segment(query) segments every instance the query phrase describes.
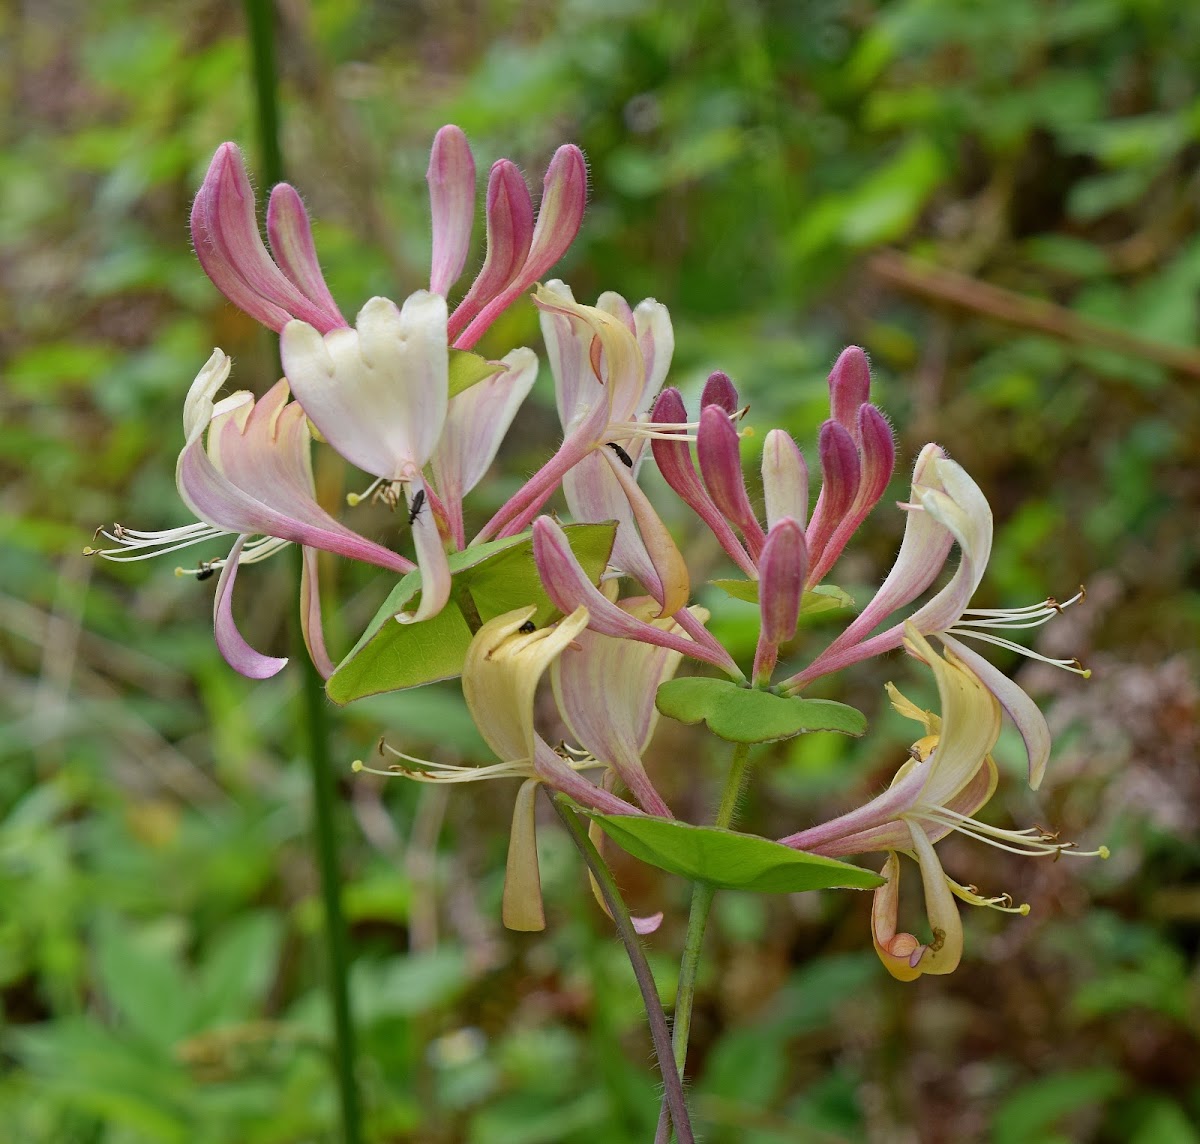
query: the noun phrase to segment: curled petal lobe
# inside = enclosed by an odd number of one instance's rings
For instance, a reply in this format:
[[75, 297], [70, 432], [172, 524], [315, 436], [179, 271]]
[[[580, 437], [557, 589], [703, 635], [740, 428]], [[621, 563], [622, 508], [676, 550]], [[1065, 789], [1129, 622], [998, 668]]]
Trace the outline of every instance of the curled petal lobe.
[[373, 475], [390, 480], [407, 479], [427, 462], [443, 429], [448, 403], [448, 364], [445, 298], [420, 290], [408, 298], [401, 309], [385, 298], [372, 298], [359, 313], [356, 330], [334, 330], [323, 338], [314, 328], [301, 322], [289, 322], [282, 332], [281, 349], [284, 366], [296, 398], [327, 441], [348, 460]]
[[1028, 762], [1028, 779], [1030, 787], [1035, 790], [1040, 786], [1051, 751], [1051, 733], [1045, 717], [1036, 704], [1024, 690], [983, 657], [953, 637], [943, 634], [938, 636], [947, 648], [972, 671], [991, 692], [1009, 715], [1023, 740]]
[[301, 625], [303, 639], [311, 660], [322, 678], [328, 679], [336, 668], [327, 651], [324, 639], [319, 586], [318, 551], [305, 545], [302, 549], [302, 566], [300, 590]]
[[782, 429], [772, 429], [765, 438], [762, 465], [762, 473], [768, 529], [784, 517], [791, 518], [803, 528], [807, 520], [808, 508], [808, 469], [802, 453], [790, 435]]
[[468, 253], [475, 209], [475, 163], [466, 137], [459, 127], [448, 125], [441, 128], [435, 136], [426, 177], [429, 190], [432, 222], [431, 292], [445, 296], [461, 275]]
[[933, 936], [921, 955], [912, 964], [922, 972], [941, 975], [953, 972], [960, 962], [963, 946], [963, 935], [961, 919], [952, 891], [931, 843], [919, 825], [908, 822], [913, 847], [921, 872], [927, 917]]
[[913, 962], [919, 962], [925, 948], [913, 935], [897, 931], [899, 907], [900, 875], [899, 856], [894, 852], [889, 855], [880, 874], [886, 879], [885, 884], [874, 891], [872, 914], [872, 933], [875, 949], [885, 967], [892, 976], [902, 981], [913, 981], [922, 974]]
[[287, 659], [267, 656], [255, 650], [243, 638], [233, 617], [231, 600], [242, 549], [248, 537], [244, 534], [239, 535], [221, 571], [214, 599], [214, 630], [217, 647], [227, 663], [242, 675], [255, 679], [265, 679], [276, 675], [288, 663]]

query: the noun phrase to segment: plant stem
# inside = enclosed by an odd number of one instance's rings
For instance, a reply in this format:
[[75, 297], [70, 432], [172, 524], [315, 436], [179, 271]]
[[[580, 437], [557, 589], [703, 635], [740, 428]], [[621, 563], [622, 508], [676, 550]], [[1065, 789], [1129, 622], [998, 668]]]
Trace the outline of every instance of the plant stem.
[[[301, 669], [301, 695], [305, 746], [310, 765], [316, 848], [324, 915], [327, 959], [327, 984], [334, 1023], [334, 1060], [345, 1144], [362, 1144], [360, 1103], [355, 1073], [355, 1032], [349, 1001], [349, 943], [340, 894], [341, 879], [334, 811], [338, 793], [330, 764], [329, 738], [324, 684], [297, 633], [295, 641]], [[275, 62], [275, 11], [271, 0], [245, 0], [263, 177], [270, 186], [283, 180], [284, 172], [279, 133], [278, 84]], [[296, 547], [293, 575], [298, 584], [301, 572], [302, 550]]]
[[[696, 882], [694, 886], [679, 976], [673, 1020], [673, 1057], [681, 1082], [684, 1075], [700, 955], [708, 917], [716, 890], [710, 883]], [[731, 759], [714, 825], [726, 829], [732, 825], [747, 775], [750, 744], [737, 744]], [[667, 1107], [664, 1102], [655, 1139], [657, 1144], [668, 1144], [671, 1130]]]
[[664, 1086], [664, 1105], [674, 1126], [680, 1144], [693, 1144], [694, 1140], [687, 1112], [680, 1074], [672, 1065], [671, 1038], [666, 1018], [655, 983], [630, 915], [610, 870], [588, 836], [588, 832], [564, 796], [556, 795], [551, 799], [570, 836], [593, 875], [615, 923], [640, 989]]

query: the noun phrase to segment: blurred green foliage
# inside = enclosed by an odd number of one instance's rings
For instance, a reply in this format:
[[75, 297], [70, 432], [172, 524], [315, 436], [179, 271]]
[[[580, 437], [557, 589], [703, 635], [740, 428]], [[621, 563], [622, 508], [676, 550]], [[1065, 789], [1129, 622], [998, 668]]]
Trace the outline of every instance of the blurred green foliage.
[[[743, 0], [739, 2], [317, 0], [279, 6], [286, 155], [310, 208], [331, 286], [349, 313], [376, 291], [397, 296], [421, 285], [429, 248], [423, 180], [429, 138], [447, 120], [468, 131], [481, 164], [511, 154], [534, 178], [557, 143], [577, 140], [591, 160], [593, 206], [562, 273], [584, 300], [607, 288], [669, 304], [680, 344], [672, 379], [690, 393], [718, 365], [735, 376], [759, 430], [782, 423], [808, 446], [825, 411], [824, 374], [842, 344], [864, 344], [906, 460], [932, 435], [968, 466], [994, 502], [999, 529], [984, 602], [1023, 604], [1088, 579], [1092, 597], [1038, 645], [1089, 662], [1090, 683], [1021, 667], [1022, 679], [1050, 703], [1059, 746], [1039, 797], [1011, 790], [996, 812], [1113, 846], [1109, 864], [1023, 864], [950, 840], [943, 855], [952, 874], [1034, 903], [1030, 918], [970, 917], [966, 961], [954, 976], [902, 987], [885, 976], [870, 950], [864, 896], [720, 899], [694, 1026], [693, 1097], [705, 1138], [713, 1142], [1053, 1140], [1185, 1144], [1200, 1139], [1197, 637], [1200, 633], [1200, 354], [1196, 353], [1200, 249], [1200, 7], [1157, 0]], [[331, 1139], [335, 1123], [304, 769], [294, 742], [291, 676], [256, 685], [232, 675], [210, 645], [209, 590], [158, 565], [94, 566], [77, 554], [98, 523], [162, 527], [185, 519], [171, 480], [182, 394], [214, 343], [235, 355], [238, 383], [262, 390], [272, 379], [268, 341], [218, 298], [192, 259], [185, 226], [190, 198], [217, 143], [232, 137], [254, 152], [247, 57], [238, 4], [63, 0], [5, 7], [0, 203], [3, 525], [0, 823], [0, 1118], [7, 1139], [65, 1144], [282, 1143]], [[635, 986], [562, 838], [544, 830], [551, 929], [543, 936], [508, 935], [498, 927], [506, 800], [349, 780], [348, 763], [384, 733], [407, 750], [486, 758], [455, 689], [436, 687], [356, 704], [337, 723], [362, 1070], [372, 1140], [506, 1144], [649, 1140], [656, 1097]], [[861, 744], [819, 735], [763, 751], [747, 822], [775, 836], [842, 809], [891, 774], [908, 732], [880, 707], [882, 680], [912, 681], [902, 661], [888, 661], [821, 692], [868, 710], [875, 727]], [[717, 762], [688, 730], [664, 725], [650, 764], [673, 806], [703, 818]], [[639, 913], [665, 907], [669, 922], [648, 944], [666, 992], [681, 941], [683, 885], [625, 861], [618, 870]], [[348, 648], [391, 586], [368, 570], [329, 566], [331, 643]], [[259, 646], [282, 646], [291, 608], [284, 567], [247, 569], [238, 603]], [[836, 573], [859, 597], [891, 557], [900, 516], [883, 508]], [[552, 398], [543, 382], [504, 457], [506, 474], [532, 470], [553, 441]], [[711, 593], [716, 625], [733, 648], [753, 637], [751, 608]], [[533, 307], [515, 307], [483, 349], [538, 342]], [[324, 455], [318, 480], [329, 505], [357, 478]], [[724, 571], [696, 532], [687, 533], [696, 574]], [[1002, 322], [977, 282], [1025, 303]], [[498, 479], [475, 505], [482, 516], [509, 486]], [[913, 275], [932, 266], [945, 289], [935, 297]], [[902, 254], [900, 278], [876, 258], [883, 246]], [[386, 516], [355, 520], [385, 537]]]

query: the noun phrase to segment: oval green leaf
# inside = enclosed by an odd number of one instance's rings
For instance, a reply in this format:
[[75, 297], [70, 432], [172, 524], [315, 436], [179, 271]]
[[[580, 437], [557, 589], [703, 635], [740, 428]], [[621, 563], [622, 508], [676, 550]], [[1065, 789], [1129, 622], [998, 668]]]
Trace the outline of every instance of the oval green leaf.
[[861, 736], [868, 726], [865, 716], [855, 708], [834, 701], [780, 696], [767, 691], [747, 688], [725, 679], [688, 677], [666, 681], [656, 692], [656, 705], [660, 713], [687, 724], [705, 723], [713, 734], [729, 742], [747, 744], [781, 740], [806, 732], [833, 731], [852, 736]]
[[615, 844], [646, 863], [694, 881], [704, 882], [717, 888], [768, 893], [791, 893], [830, 888], [874, 889], [885, 882], [874, 872], [833, 859], [798, 851], [759, 836], [648, 816], [619, 816], [588, 812]]
[[[412, 608], [422, 586], [419, 570], [408, 574], [395, 586], [357, 643], [326, 683], [327, 695], [341, 705], [366, 696], [410, 688], [459, 675], [473, 634], [455, 598], [460, 592], [467, 591], [482, 621], [533, 603], [538, 609], [532, 621], [540, 626], [557, 614], [540, 583], [532, 554], [531, 533], [481, 544], [447, 556], [454, 583], [449, 603], [438, 615], [420, 623], [398, 624], [393, 617], [402, 610]], [[611, 553], [616, 527], [615, 521], [596, 524], [565, 525], [575, 555], [594, 582], [599, 580]]]

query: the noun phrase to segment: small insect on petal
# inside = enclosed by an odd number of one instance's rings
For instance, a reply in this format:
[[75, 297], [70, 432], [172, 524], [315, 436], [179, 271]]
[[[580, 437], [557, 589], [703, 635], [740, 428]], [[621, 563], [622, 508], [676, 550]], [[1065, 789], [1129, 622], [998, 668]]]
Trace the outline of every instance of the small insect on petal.
[[196, 580], [199, 582], [205, 581], [215, 575], [216, 569], [211, 565], [206, 563], [202, 563], [199, 570], [196, 573]]
[[607, 442], [608, 446], [617, 456], [626, 467], [632, 469], [633, 467], [633, 460], [627, 451], [619, 444], [615, 442]]
[[408, 518], [408, 522], [410, 526], [415, 522], [423, 508], [426, 497], [425, 489], [419, 489], [414, 496]]
[[537, 630], [536, 626], [531, 620], [526, 620], [517, 630], [522, 634], [531, 634]]

